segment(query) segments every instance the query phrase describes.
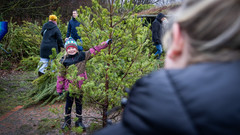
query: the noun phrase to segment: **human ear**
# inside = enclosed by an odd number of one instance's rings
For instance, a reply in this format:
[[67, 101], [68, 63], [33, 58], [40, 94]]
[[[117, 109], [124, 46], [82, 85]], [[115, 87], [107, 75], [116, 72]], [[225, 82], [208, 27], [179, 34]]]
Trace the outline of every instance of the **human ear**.
[[174, 23], [176, 24], [173, 24], [172, 33], [173, 39], [172, 44], [168, 52], [168, 55], [170, 59], [174, 59], [180, 57], [183, 51], [184, 47], [184, 40], [180, 27], [178, 23]]

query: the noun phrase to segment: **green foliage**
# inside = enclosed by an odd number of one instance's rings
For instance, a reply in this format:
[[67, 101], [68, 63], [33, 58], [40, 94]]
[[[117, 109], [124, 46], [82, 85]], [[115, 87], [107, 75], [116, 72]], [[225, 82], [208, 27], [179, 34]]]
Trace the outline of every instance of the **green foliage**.
[[20, 66], [18, 66], [17, 70], [21, 70], [20, 69], [24, 71], [33, 71], [37, 68], [40, 58], [39, 56], [31, 56], [27, 58], [23, 58], [20, 62]]
[[[87, 50], [103, 41], [105, 41], [109, 38], [113, 38], [113, 43], [99, 53], [87, 62], [87, 66], [88, 80], [84, 81], [81, 89], [78, 88], [78, 82], [81, 78], [77, 74], [77, 69], [74, 64], [68, 68], [66, 78], [74, 82], [69, 87], [70, 96], [79, 96], [79, 94], [83, 94], [83, 104], [91, 104], [100, 109], [97, 111], [102, 113], [103, 127], [106, 120], [106, 111], [110, 110], [112, 107], [120, 105], [120, 101], [123, 96], [126, 96], [123, 89], [129, 88], [134, 84], [136, 80], [148, 73], [159, 68], [160, 63], [156, 60], [155, 60], [149, 47], [153, 47], [151, 42], [151, 32], [148, 26], [143, 25], [144, 20], [142, 20], [135, 15], [132, 14], [141, 9], [141, 5], [135, 6], [130, 2], [126, 2], [123, 6], [125, 10], [122, 15], [115, 14], [115, 10], [119, 10], [121, 7], [118, 0], [115, 4], [111, 5], [111, 10], [103, 8], [98, 4], [97, 0], [93, 0], [93, 4], [92, 8], [87, 7], [78, 9], [79, 14], [79, 18], [76, 18], [84, 25], [80, 25], [77, 29], [82, 38], [84, 50]], [[47, 72], [42, 76], [33, 81], [36, 87], [28, 96], [28, 104], [24, 107], [41, 102], [43, 105], [57, 101], [59, 101], [63, 99], [65, 95], [60, 98], [56, 92], [56, 81], [57, 73], [62, 70], [65, 70], [59, 62], [60, 58], [62, 54], [57, 55], [54, 50], [51, 59], [53, 59], [52, 66], [49, 66]]]
[[[1, 41], [2, 47], [8, 51], [9, 51], [11, 48], [12, 52], [11, 54], [7, 54], [1, 50], [0, 51], [0, 69], [9, 69], [9, 66], [10, 67], [8, 63], [18, 63], [22, 58], [24, 64], [28, 63], [28, 67], [33, 67], [30, 70], [37, 65], [35, 61], [33, 61], [32, 65], [26, 61], [28, 59], [32, 61], [34, 57], [39, 56], [40, 45], [42, 40], [41, 32], [42, 26], [40, 26], [37, 22], [33, 23], [28, 22], [24, 21], [22, 25], [17, 25], [17, 23], [15, 22], [11, 22], [11, 20], [8, 24], [8, 32]], [[67, 26], [63, 23], [61, 19], [60, 8], [58, 10], [53, 12], [58, 18], [58, 26], [61, 32], [63, 40], [64, 38], [65, 40], [67, 30]], [[17, 69], [21, 69], [25, 70], [21, 63], [19, 68]], [[47, 16], [46, 20], [42, 21], [44, 23], [48, 21], [48, 17]]]
[[80, 94], [82, 94], [81, 88], [80, 90], [78, 86], [78, 81], [83, 80], [85, 79], [79, 76], [78, 75], [78, 71], [76, 66], [74, 65], [72, 65], [68, 67], [67, 73], [66, 77], [67, 79], [73, 81], [69, 84], [69, 88], [68, 89], [70, 93], [70, 96], [80, 96]]
[[103, 114], [114, 106], [119, 105], [121, 97], [124, 97], [124, 88], [130, 88], [137, 79], [150, 72], [154, 69], [156, 61], [145, 46], [149, 46], [151, 43], [149, 25], [148, 27], [144, 27], [141, 20], [136, 15], [132, 16], [132, 14], [141, 9], [141, 5], [134, 7], [131, 1], [127, 2], [123, 5], [125, 12], [121, 16], [114, 13], [122, 7], [119, 0], [116, 1], [115, 4], [111, 5], [111, 9], [107, 9], [103, 8], [98, 4], [97, 0], [92, 0], [92, 8], [87, 7], [83, 8], [82, 7], [78, 10], [79, 18], [77, 18], [83, 25], [77, 28], [79, 33], [82, 37], [83, 43], [83, 47], [88, 49], [99, 44], [99, 42], [107, 40], [109, 38], [113, 38], [113, 44], [91, 59], [87, 64], [88, 80], [84, 82], [82, 89], [84, 93], [84, 103], [93, 103], [102, 110]]
[[50, 60], [51, 61], [52, 59], [52, 64], [51, 62], [49, 62], [48, 66], [46, 70], [45, 74], [39, 77], [32, 82], [35, 86], [33, 90], [26, 96], [26, 104], [23, 106], [26, 108], [30, 106], [31, 105], [41, 102], [41, 106], [43, 106], [50, 103], [52, 104], [56, 102], [57, 101], [62, 101], [64, 98], [65, 94], [65, 92], [63, 96], [58, 96], [56, 89], [57, 75], [59, 70], [56, 68], [60, 66], [60, 65], [59, 61], [62, 55], [62, 53], [59, 53], [57, 56], [55, 48], [53, 48], [52, 51], [53, 52], [51, 56], [50, 55]]
[[[12, 67], [12, 63], [9, 61], [1, 61], [0, 64], [0, 69], [4, 70], [9, 69]], [[0, 57], [0, 59], [1, 59], [1, 58]]]
[[6, 55], [2, 55], [7, 59], [11, 58], [10, 59], [11, 62], [15, 62], [19, 61], [22, 57], [34, 56], [39, 55], [39, 49], [41, 41], [42, 38], [40, 34], [41, 28], [42, 27], [38, 26], [38, 23], [23, 22], [23, 25], [20, 26], [15, 23], [9, 22], [8, 25], [8, 32], [3, 39], [2, 44], [5, 46], [2, 46], [8, 50], [10, 49], [12, 50], [11, 57], [6, 57]]
[[89, 127], [89, 131], [87, 132], [94, 133], [96, 131], [101, 129], [103, 127], [100, 127], [100, 125], [96, 123], [91, 123]]
[[50, 119], [48, 118], [44, 118], [42, 119], [41, 119], [39, 123], [37, 128], [40, 135], [41, 134], [47, 134], [53, 130], [59, 128], [57, 127], [61, 127], [60, 126], [61, 119], [59, 118], [54, 118]]
[[140, 11], [149, 9], [155, 6], [156, 5], [150, 4], [146, 4], [142, 5], [135, 10], [136, 12], [140, 12]]
[[[54, 130], [59, 129], [60, 129], [61, 124], [60, 126], [60, 124], [62, 119], [62, 114], [64, 113], [62, 108], [63, 108], [62, 104], [60, 107], [51, 107], [47, 110], [52, 113], [50, 114], [55, 116], [55, 118], [48, 118], [50, 117], [43, 118], [41, 119], [37, 127], [40, 134], [47, 134]], [[61, 131], [60, 132], [61, 134]]]
[[8, 25], [8, 32], [4, 37], [1, 42], [2, 42], [2, 47], [6, 49], [8, 51], [12, 50], [11, 54], [7, 54], [1, 50], [0, 51], [0, 69], [9, 69], [13, 68], [7, 63], [11, 63], [9, 64], [12, 65], [12, 63], [18, 63], [21, 59], [22, 58], [26, 58], [30, 56], [34, 57], [35, 56], [39, 55], [39, 50], [42, 37], [40, 35], [41, 28], [37, 25], [39, 24], [37, 23], [24, 22], [23, 25], [20, 26], [15, 23], [9, 22]]
[[80, 134], [84, 131], [83, 130], [81, 127], [72, 127], [71, 129], [72, 131], [77, 133]]
[[21, 72], [21, 74], [18, 73], [20, 72], [10, 73], [3, 76], [5, 77], [0, 77], [0, 107], [0, 116], [10, 111], [17, 106], [25, 104], [24, 103], [24, 99], [29, 90], [30, 92], [32, 88], [31, 82], [35, 76], [33, 72], [25, 71], [27, 72]]

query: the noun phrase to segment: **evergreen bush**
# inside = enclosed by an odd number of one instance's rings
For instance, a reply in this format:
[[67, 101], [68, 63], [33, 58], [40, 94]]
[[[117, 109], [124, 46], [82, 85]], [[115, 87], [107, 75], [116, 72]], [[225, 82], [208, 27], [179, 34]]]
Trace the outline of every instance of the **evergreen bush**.
[[[78, 9], [79, 18], [76, 18], [84, 25], [80, 25], [77, 29], [83, 40], [83, 47], [88, 49], [96, 45], [101, 41], [104, 41], [109, 38], [113, 38], [113, 43], [106, 49], [102, 51], [96, 56], [93, 57], [87, 64], [88, 80], [84, 82], [82, 89], [84, 94], [83, 98], [85, 103], [94, 105], [94, 106], [99, 108], [97, 111], [102, 114], [102, 125], [106, 127], [106, 120], [112, 118], [107, 116], [107, 112], [115, 106], [119, 106], [121, 98], [125, 96], [124, 89], [126, 88], [130, 88], [137, 79], [154, 70], [157, 63], [153, 56], [145, 46], [151, 46], [151, 32], [149, 28], [150, 26], [147, 27], [143, 26], [144, 19], [138, 18], [134, 13], [140, 9], [142, 5], [136, 6], [133, 5], [132, 1], [128, 2], [127, 1], [122, 5], [120, 0], [116, 0], [115, 3], [108, 3], [109, 5], [108, 9], [101, 7], [97, 0], [93, 0], [91, 8], [87, 7]], [[122, 15], [118, 14], [118, 11], [124, 9]]]
[[[63, 100], [65, 95], [60, 97], [56, 91], [56, 86], [58, 71], [59, 73], [58, 67], [60, 67], [61, 66], [59, 62], [60, 59], [62, 55], [62, 53], [59, 53], [57, 56], [55, 48], [53, 48], [52, 51], [53, 52], [51, 56], [50, 57], [50, 61], [52, 61], [53, 62], [49, 62], [48, 66], [45, 72], [45, 74], [39, 77], [32, 82], [34, 84], [34, 88], [31, 92], [26, 95], [25, 99], [26, 103], [24, 106], [26, 108], [30, 106], [35, 104], [39, 104], [40, 103], [42, 107], [43, 106], [50, 103], [51, 104], [52, 104], [58, 101], [62, 101]], [[38, 72], [38, 69], [36, 69], [36, 72]]]
[[[114, 107], [119, 106], [122, 97], [127, 96], [124, 92], [125, 88], [130, 88], [136, 80], [148, 73], [159, 68], [159, 61], [155, 60], [153, 54], [149, 51], [149, 47], [152, 47], [150, 26], [143, 26], [144, 19], [142, 20], [133, 14], [142, 6], [133, 6], [132, 1], [126, 2], [122, 5], [120, 4], [120, 0], [116, 0], [114, 4], [109, 3], [109, 8], [107, 9], [100, 6], [97, 0], [92, 0], [93, 4], [91, 8], [87, 7], [78, 9], [79, 18], [76, 19], [82, 23], [77, 29], [83, 40], [83, 48], [87, 50], [103, 41], [105, 41], [109, 38], [113, 39], [113, 43], [99, 53], [87, 62], [87, 66], [88, 80], [84, 81], [81, 91], [77, 88], [77, 81], [82, 78], [77, 77], [76, 68], [74, 65], [68, 68], [69, 73], [67, 77], [69, 80], [73, 80], [76, 82], [70, 85], [69, 90], [71, 96], [79, 96], [80, 93], [83, 94], [83, 104], [94, 106], [94, 108], [98, 108], [96, 113], [102, 114], [102, 126], [106, 126], [107, 119], [112, 119], [115, 117], [107, 116], [107, 111], [111, 110]], [[59, 97], [56, 91], [56, 77], [59, 70], [63, 70], [66, 68], [59, 68], [62, 66], [59, 62], [61, 54], [59, 54], [57, 58], [53, 60], [53, 64], [48, 69], [47, 73], [34, 81], [36, 88], [33, 92], [29, 94], [29, 101], [27, 106], [41, 102], [43, 106], [48, 103], [53, 103], [56, 101], [62, 100], [64, 96]], [[120, 15], [118, 14], [118, 10], [123, 9], [124, 7], [124, 13]]]

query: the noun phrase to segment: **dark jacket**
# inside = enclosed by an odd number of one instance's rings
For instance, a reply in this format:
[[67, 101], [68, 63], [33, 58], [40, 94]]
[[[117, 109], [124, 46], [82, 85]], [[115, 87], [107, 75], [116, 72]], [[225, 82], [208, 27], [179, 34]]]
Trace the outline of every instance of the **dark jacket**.
[[56, 48], [57, 53], [59, 53], [60, 49], [60, 47], [64, 47], [63, 44], [61, 33], [59, 29], [55, 23], [54, 25], [54, 23], [50, 21], [46, 23], [43, 26], [41, 32], [42, 37], [43, 36], [42, 42], [40, 48], [40, 57], [43, 58], [49, 58], [49, 54], [50, 56], [52, 53], [52, 48]]
[[82, 52], [77, 53], [74, 55], [68, 55], [66, 58], [62, 57], [63, 58], [59, 61], [66, 67], [67, 67], [73, 64], [75, 64], [84, 60], [85, 60], [85, 52], [81, 51]]
[[69, 22], [68, 26], [67, 35], [66, 33], [67, 38], [71, 36], [75, 41], [78, 41], [76, 40], [81, 38], [78, 34], [76, 28], [77, 27], [81, 26], [80, 25], [80, 23], [74, 18], [72, 18]]
[[162, 36], [163, 32], [162, 34], [163, 29], [162, 31], [163, 28], [161, 19], [164, 17], [166, 17], [161, 13], [160, 13], [153, 22], [152, 25], [152, 40], [154, 43], [154, 45], [162, 44], [162, 39], [161, 41]]
[[215, 63], [205, 63], [193, 65], [181, 70], [161, 70], [153, 73], [137, 81], [131, 90], [129, 100], [123, 113], [122, 121], [116, 125], [108, 127], [96, 133], [95, 135], [239, 135], [240, 133], [240, 69], [239, 71], [240, 61], [233, 61], [235, 62]]

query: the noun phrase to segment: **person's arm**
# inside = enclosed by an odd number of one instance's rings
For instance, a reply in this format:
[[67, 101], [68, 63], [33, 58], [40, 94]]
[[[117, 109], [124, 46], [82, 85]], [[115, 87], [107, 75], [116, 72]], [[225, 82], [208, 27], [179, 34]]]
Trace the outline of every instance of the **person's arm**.
[[[56, 36], [57, 40], [58, 47], [60, 48], [60, 47], [64, 48], [64, 45], [62, 39], [61, 33], [59, 29], [57, 28]], [[59, 51], [60, 51], [60, 50], [59, 49]]]
[[112, 41], [113, 40], [109, 39], [108, 40], [101, 43], [101, 45], [95, 46], [94, 47], [89, 49], [90, 53], [96, 55], [96, 53], [101, 51], [101, 50], [106, 48], [106, 47], [112, 43]]
[[45, 27], [42, 27], [41, 34], [43, 37], [43, 33], [45, 29], [43, 28]]
[[91, 54], [94, 54], [95, 55], [103, 49], [104, 49], [113, 42], [111, 41], [113, 40], [109, 39], [108, 40], [101, 43], [100, 45], [96, 46], [95, 46], [91, 48], [87, 51], [85, 51], [85, 60], [87, 60], [91, 59]]

